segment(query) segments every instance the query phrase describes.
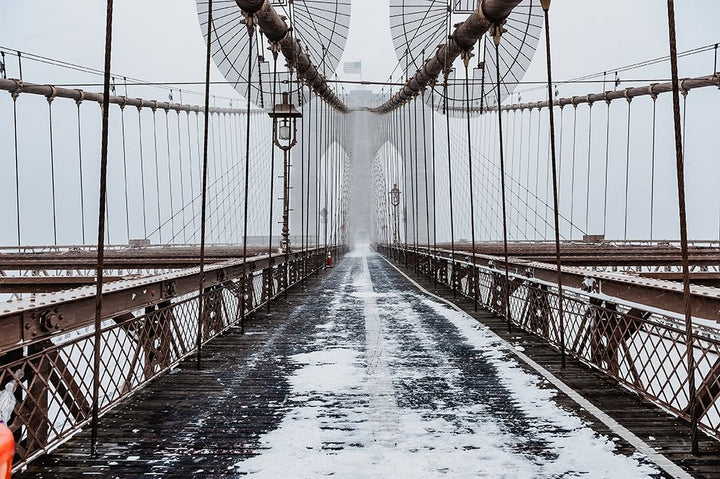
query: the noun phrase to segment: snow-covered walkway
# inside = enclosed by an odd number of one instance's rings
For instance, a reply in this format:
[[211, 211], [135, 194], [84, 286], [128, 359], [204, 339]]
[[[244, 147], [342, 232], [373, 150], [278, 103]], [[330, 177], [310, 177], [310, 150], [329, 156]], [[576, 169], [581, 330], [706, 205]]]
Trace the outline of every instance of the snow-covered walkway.
[[614, 478], [663, 477], [659, 470], [639, 454], [629, 457], [615, 452], [615, 440], [598, 434], [574, 414], [561, 408], [552, 400], [556, 392], [543, 378], [526, 372], [496, 336], [467, 315], [458, 312], [418, 291], [379, 256], [367, 250], [347, 255], [327, 280], [337, 287], [322, 290], [313, 303], [299, 306], [293, 314], [305, 316], [307, 327], [312, 328], [311, 338], [287, 358], [295, 366], [288, 377], [289, 391], [278, 426], [259, 438], [261, 454], [236, 463], [233, 471], [257, 477], [455, 477], [526, 478], [581, 477]]
[[381, 257], [367, 250], [346, 256], [337, 266], [313, 279], [306, 290], [296, 288], [273, 305], [270, 313], [260, 312], [249, 321], [244, 335], [236, 328], [205, 346], [201, 371], [189, 360], [104, 416], [100, 423], [98, 456], [89, 456], [89, 431], [84, 431], [55, 451], [33, 462], [22, 478], [85, 477], [89, 474], [122, 479], [152, 476], [167, 478], [315, 478], [319, 477], [370, 478], [481, 477], [492, 478], [621, 478], [668, 477], [624, 441], [597, 433], [573, 412], [564, 409], [553, 399], [558, 393], [548, 381], [518, 364], [509, 346], [477, 321], [420, 291]]

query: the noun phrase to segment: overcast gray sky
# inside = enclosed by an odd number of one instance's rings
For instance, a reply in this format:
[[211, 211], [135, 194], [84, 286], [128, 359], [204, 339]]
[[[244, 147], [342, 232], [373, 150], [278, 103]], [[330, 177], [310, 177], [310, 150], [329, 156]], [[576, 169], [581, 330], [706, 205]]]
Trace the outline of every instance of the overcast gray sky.
[[[552, 4], [553, 77], [558, 81], [607, 70], [611, 76], [614, 68], [668, 54], [666, 3], [660, 0], [554, 0]], [[117, 0], [115, 7], [113, 73], [164, 83], [204, 81], [205, 44], [200, 30], [195, 0]], [[105, 1], [100, 0], [33, 0], [21, 2], [0, 1], [0, 46], [37, 54], [99, 69], [103, 63]], [[690, 118], [687, 147], [688, 171], [698, 187], [688, 189], [694, 205], [705, 205], [692, 210], [698, 226], [709, 225], [706, 229], [697, 230], [696, 237], [716, 237], [720, 228], [718, 213], [720, 203], [714, 178], [718, 175], [712, 155], [718, 150], [715, 114], [717, 110], [700, 95], [692, 94], [691, 109], [696, 115]], [[363, 61], [363, 80], [385, 81], [397, 62], [391, 42], [388, 0], [354, 0], [349, 37], [342, 61]], [[677, 0], [679, 50], [686, 50], [718, 42], [717, 20], [720, 16], [720, 2], [716, 0]], [[49, 67], [25, 60], [23, 64], [24, 79], [30, 82], [62, 84], [100, 81], [98, 77]], [[681, 76], [706, 75], [712, 73], [713, 52], [681, 61]], [[621, 74], [621, 79], [665, 79], [669, 72], [667, 63], [657, 67]], [[131, 86], [128, 95], [135, 97], [167, 99], [167, 90]], [[544, 55], [536, 55], [525, 80], [541, 81], [545, 78]], [[561, 96], [601, 91], [601, 85], [560, 86]], [[11, 124], [9, 95], [0, 96], [0, 126]], [[228, 85], [213, 87], [216, 103], [239, 97]], [[186, 103], [201, 104], [202, 96], [192, 96], [188, 90], [202, 91], [202, 84], [184, 87]], [[669, 155], [667, 172], [659, 175], [667, 180], [663, 191], [672, 192], [672, 159]], [[5, 137], [0, 145], [0, 158], [10, 158], [11, 140]], [[17, 59], [7, 57], [9, 77], [18, 77]], [[523, 101], [546, 95], [541, 87], [523, 94]], [[47, 109], [42, 101], [26, 101], [24, 105]], [[675, 194], [667, 194], [668, 204], [657, 211], [670, 209]], [[623, 128], [622, 110], [614, 123]], [[640, 157], [646, 148], [634, 145]], [[223, 80], [215, 68], [213, 79]], [[24, 158], [31, 158], [31, 151], [26, 148]], [[638, 191], [647, 189], [647, 185], [635, 186]], [[520, 89], [525, 91], [532, 88], [523, 84]], [[671, 154], [671, 145], [662, 152]], [[82, 87], [89, 90], [100, 90], [96, 87]], [[668, 228], [668, 237], [676, 234]], [[12, 184], [4, 188], [10, 193]], [[538, 49], [545, 50], [542, 41]], [[603, 136], [601, 127], [596, 133]], [[709, 202], [705, 197], [714, 194]]]
[[[555, 0], [552, 4], [554, 71], [558, 80], [612, 68], [668, 53], [665, 2], [658, 0]], [[115, 2], [115, 22], [113, 70], [119, 74], [160, 82], [197, 81], [203, 80], [204, 48], [194, 0], [123, 0]], [[102, 67], [105, 2], [100, 0], [72, 0], [65, 2], [35, 0], [22, 2], [0, 2], [0, 45], [98, 68]], [[344, 61], [363, 61], [363, 80], [384, 81], [397, 62], [390, 39], [388, 0], [354, 0], [351, 25]], [[720, 16], [720, 3], [716, 0], [680, 0], [676, 4], [678, 22], [679, 48], [683, 50], [717, 41], [717, 20]], [[540, 57], [531, 66], [527, 79], [543, 79], [544, 68]], [[24, 64], [26, 80], [47, 82], [41, 73]], [[13, 75], [16, 66], [10, 60], [9, 73]], [[217, 95], [230, 93], [218, 88]], [[687, 69], [683, 74], [692, 75]]]

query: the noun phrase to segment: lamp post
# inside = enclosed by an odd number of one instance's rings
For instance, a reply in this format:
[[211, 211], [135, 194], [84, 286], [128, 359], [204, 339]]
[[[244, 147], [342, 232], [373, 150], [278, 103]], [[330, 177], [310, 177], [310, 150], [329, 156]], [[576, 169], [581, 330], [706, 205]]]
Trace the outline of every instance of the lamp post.
[[393, 207], [393, 244], [397, 244], [399, 239], [398, 236], [399, 222], [397, 209], [400, 202], [400, 191], [397, 184], [394, 185], [390, 192], [390, 200]]
[[280, 248], [283, 253], [289, 253], [291, 249], [289, 234], [289, 198], [290, 190], [289, 181], [290, 171], [289, 152], [293, 146], [297, 144], [297, 136], [296, 119], [302, 117], [302, 114], [296, 110], [295, 106], [289, 102], [289, 93], [283, 91], [282, 96], [282, 103], [274, 105], [273, 111], [268, 113], [273, 120], [273, 126], [274, 144], [284, 152], [283, 165], [283, 213], [282, 220], [283, 224], [282, 228]]

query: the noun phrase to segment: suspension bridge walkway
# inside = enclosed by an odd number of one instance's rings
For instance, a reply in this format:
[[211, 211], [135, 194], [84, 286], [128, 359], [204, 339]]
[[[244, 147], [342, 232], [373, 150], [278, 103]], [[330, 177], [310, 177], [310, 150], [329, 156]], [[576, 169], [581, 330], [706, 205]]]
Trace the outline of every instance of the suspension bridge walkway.
[[[111, 68], [126, 6], [108, 0], [102, 70], [0, 45], [0, 281], [0, 428], [14, 439], [10, 468], [16, 477], [139, 477], [338, 476], [625, 477], [719, 477], [720, 469], [720, 195], [714, 115], [720, 107], [717, 43], [678, 51], [674, 1], [655, 29], [668, 29], [670, 54], [594, 74], [552, 80], [558, 57], [549, 19], [569, 8], [536, 0], [388, 1], [388, 50], [398, 58], [386, 81], [355, 81], [363, 62], [341, 61], [351, 38], [350, 19], [372, 6], [348, 0], [198, 0], [192, 20], [204, 36], [204, 82], [157, 83], [119, 74]], [[525, 79], [536, 63], [543, 72], [537, 81]]]

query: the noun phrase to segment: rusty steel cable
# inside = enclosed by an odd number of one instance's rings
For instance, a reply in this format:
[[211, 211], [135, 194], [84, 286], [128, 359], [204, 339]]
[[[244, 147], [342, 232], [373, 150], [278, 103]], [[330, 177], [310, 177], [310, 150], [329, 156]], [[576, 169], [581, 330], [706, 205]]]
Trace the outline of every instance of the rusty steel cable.
[[672, 97], [677, 179], [680, 233], [683, 279], [686, 354], [688, 383], [688, 411], [690, 415], [690, 436], [692, 453], [696, 455], [699, 453], [698, 437], [698, 421], [697, 393], [695, 383], [694, 335], [692, 325], [692, 310], [690, 290], [690, 280], [687, 223], [685, 189], [684, 164], [682, 128], [680, 108], [680, 91], [679, 87], [674, 0], [667, 0], [667, 6], [672, 83]]
[[198, 370], [201, 370], [204, 305], [204, 282], [206, 229], [207, 207], [207, 185], [208, 163], [209, 119], [210, 86], [211, 46], [210, 36], [212, 29], [213, 18], [212, 15], [212, 4], [213, 0], [209, 0], [208, 21], [207, 28], [208, 40], [206, 48], [205, 90], [204, 107], [204, 133], [202, 163], [203, 167], [202, 174], [201, 224], [200, 247], [199, 274], [198, 309], [197, 331], [196, 346], [197, 352], [196, 365]]
[[253, 38], [255, 31], [255, 25], [253, 16], [247, 16], [249, 41], [248, 70], [246, 109], [246, 148], [244, 178], [244, 201], [243, 224], [243, 270], [241, 294], [241, 334], [245, 333], [246, 306], [247, 284], [248, 280], [246, 266], [247, 266], [248, 210], [249, 186], [250, 149], [251, 139], [251, 98], [250, 91], [252, 79]]
[[105, 222], [106, 218], [108, 149], [109, 121], [110, 71], [111, 65], [113, 14], [113, 0], [107, 0], [106, 13], [105, 47], [104, 54], [105, 58], [104, 65], [105, 71], [103, 92], [100, 173], [97, 254], [96, 287], [93, 344], [93, 383], [92, 390], [93, 397], [91, 427], [91, 453], [93, 457], [97, 455], [100, 383], [101, 343], [102, 313], [103, 297], [102, 293], [104, 272]]
[[[560, 245], [558, 189], [556, 158], [554, 108], [549, 108], [550, 145], [551, 155], [552, 179], [554, 211], [555, 243], [556, 268], [557, 274], [558, 302], [559, 325], [561, 357], [561, 366], [564, 370], [566, 364], [564, 309], [562, 268], [560, 250]], [[543, 0], [542, 3], [545, 19], [547, 77], [548, 99], [552, 102], [552, 63], [551, 56], [550, 35], [549, 14], [550, 0]]]

